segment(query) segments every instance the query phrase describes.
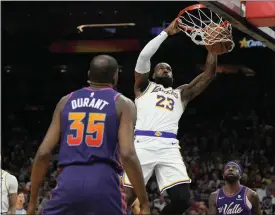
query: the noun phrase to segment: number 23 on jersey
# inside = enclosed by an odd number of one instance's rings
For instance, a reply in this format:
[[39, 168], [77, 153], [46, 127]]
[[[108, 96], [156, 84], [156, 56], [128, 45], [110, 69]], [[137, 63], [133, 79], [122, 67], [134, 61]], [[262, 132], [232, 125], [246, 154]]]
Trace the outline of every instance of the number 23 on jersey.
[[174, 105], [175, 103], [173, 99], [168, 97], [166, 97], [162, 95], [157, 95], [157, 100], [156, 107], [158, 107], [166, 109], [170, 111], [173, 111], [174, 109]]
[[[67, 141], [68, 145], [72, 146], [76, 146], [80, 145], [83, 141], [84, 137], [85, 138], [84, 142], [88, 145], [86, 146], [95, 147], [100, 147], [103, 141], [104, 131], [105, 124], [104, 123], [106, 118], [106, 114], [98, 113], [73, 112], [68, 114], [68, 120], [72, 122], [70, 126], [70, 129], [75, 131], [76, 135], [68, 135], [67, 137]], [[88, 121], [87, 126], [82, 122], [86, 118], [84, 117], [88, 117]], [[85, 128], [86, 127], [86, 131], [85, 133]]]

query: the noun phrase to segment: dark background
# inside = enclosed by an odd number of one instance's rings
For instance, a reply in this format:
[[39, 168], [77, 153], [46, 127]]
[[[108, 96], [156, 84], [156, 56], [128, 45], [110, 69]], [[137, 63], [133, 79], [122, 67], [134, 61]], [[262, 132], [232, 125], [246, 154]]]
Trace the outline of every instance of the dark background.
[[[51, 53], [48, 48], [52, 43], [62, 40], [92, 40], [129, 39], [133, 38], [139, 40], [141, 49], [155, 35], [151, 35], [151, 27], [160, 27], [173, 20], [181, 9], [196, 2], [100, 2], [50, 2], [2, 2], [2, 70], [4, 67], [3, 80], [3, 102], [4, 118], [10, 112], [14, 111], [21, 115], [24, 120], [34, 120], [35, 112], [47, 126], [51, 117], [51, 113], [60, 97], [86, 84], [86, 76], [90, 60], [98, 53]], [[275, 57], [273, 52], [267, 48], [260, 47], [250, 48], [240, 48], [239, 42], [244, 37], [251, 39], [251, 37], [233, 29], [233, 34], [236, 47], [233, 52], [219, 57], [219, 64], [243, 65], [255, 70], [256, 76], [248, 77], [242, 74], [221, 75], [211, 84], [203, 94], [190, 103], [184, 116], [184, 121], [180, 129], [184, 129], [185, 124], [194, 123], [197, 117], [213, 117], [226, 111], [240, 109], [246, 106], [252, 105], [261, 110], [267, 91], [270, 97], [274, 96], [275, 64]], [[175, 78], [174, 86], [187, 83], [202, 71], [197, 70], [197, 64], [203, 64], [207, 53], [204, 47], [195, 45], [184, 33], [180, 33], [166, 40], [152, 59], [152, 66], [161, 61], [168, 62], [172, 66]], [[121, 52], [112, 54], [118, 61], [123, 71], [120, 75], [119, 90], [127, 96], [133, 98], [133, 76], [135, 63], [139, 52]], [[115, 34], [111, 34], [102, 28], [91, 29], [87, 28], [80, 34], [76, 28], [78, 25], [85, 24], [110, 23], [131, 23], [136, 23], [136, 27], [118, 27]], [[43, 107], [43, 117], [36, 111], [28, 109], [40, 109], [35, 107]], [[66, 65], [66, 72], [60, 73], [60, 65]], [[26, 113], [26, 109], [30, 111], [31, 119]]]

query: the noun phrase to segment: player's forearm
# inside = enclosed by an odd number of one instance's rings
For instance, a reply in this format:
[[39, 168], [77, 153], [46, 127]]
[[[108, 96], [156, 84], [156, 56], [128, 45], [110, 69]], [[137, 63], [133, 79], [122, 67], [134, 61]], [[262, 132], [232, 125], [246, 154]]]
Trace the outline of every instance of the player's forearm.
[[8, 213], [9, 215], [13, 215], [16, 214], [16, 207], [14, 206], [15, 207], [10, 207], [8, 211]]
[[217, 68], [217, 55], [213, 53], [210, 52], [209, 51], [207, 56], [204, 70], [207, 75], [212, 76], [214, 76], [215, 73]]
[[139, 163], [139, 161], [136, 155], [130, 155], [122, 157], [122, 160], [123, 166], [130, 181], [133, 186], [135, 192], [139, 200], [141, 206], [142, 205], [148, 204], [148, 198], [146, 190], [142, 172], [141, 167]]
[[150, 71], [150, 61], [151, 57], [155, 54], [158, 49], [163, 42], [168, 36], [168, 34], [164, 31], [161, 32], [161, 33], [149, 42], [147, 44], [143, 49], [140, 54], [138, 58], [137, 63], [135, 69], [136, 72], [141, 73], [146, 73]]
[[[15, 201], [11, 202], [10, 203], [9, 209], [8, 210], [8, 214], [13, 215], [16, 213], [16, 199], [15, 197]], [[16, 196], [17, 198], [17, 193]]]
[[9, 197], [9, 205], [8, 214], [14, 215], [16, 211], [17, 194], [16, 192], [15, 194], [11, 194]]
[[49, 165], [50, 157], [51, 159], [51, 154], [45, 154], [43, 155], [39, 153], [39, 149], [38, 151], [33, 164], [31, 176], [31, 187], [30, 202], [36, 203], [40, 186], [42, 183], [46, 174]]

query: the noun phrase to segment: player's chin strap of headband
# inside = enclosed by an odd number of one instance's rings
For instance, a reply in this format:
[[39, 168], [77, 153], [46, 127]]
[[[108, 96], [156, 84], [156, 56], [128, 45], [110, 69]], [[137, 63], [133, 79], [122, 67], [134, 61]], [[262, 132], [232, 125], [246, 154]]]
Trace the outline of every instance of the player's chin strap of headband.
[[240, 165], [233, 161], [231, 161], [229, 162], [224, 165], [224, 170], [227, 166], [232, 165], [233, 165], [237, 167], [240, 174], [242, 174], [242, 169]]

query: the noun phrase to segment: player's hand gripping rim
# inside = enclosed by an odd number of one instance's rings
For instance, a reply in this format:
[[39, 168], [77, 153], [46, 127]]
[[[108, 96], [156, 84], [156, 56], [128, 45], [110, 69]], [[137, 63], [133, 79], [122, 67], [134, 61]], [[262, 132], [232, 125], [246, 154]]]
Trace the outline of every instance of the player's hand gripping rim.
[[178, 28], [179, 22], [177, 17], [171, 24], [170, 22], [170, 24], [164, 31], [169, 35], [173, 35], [179, 32], [181, 30]]

